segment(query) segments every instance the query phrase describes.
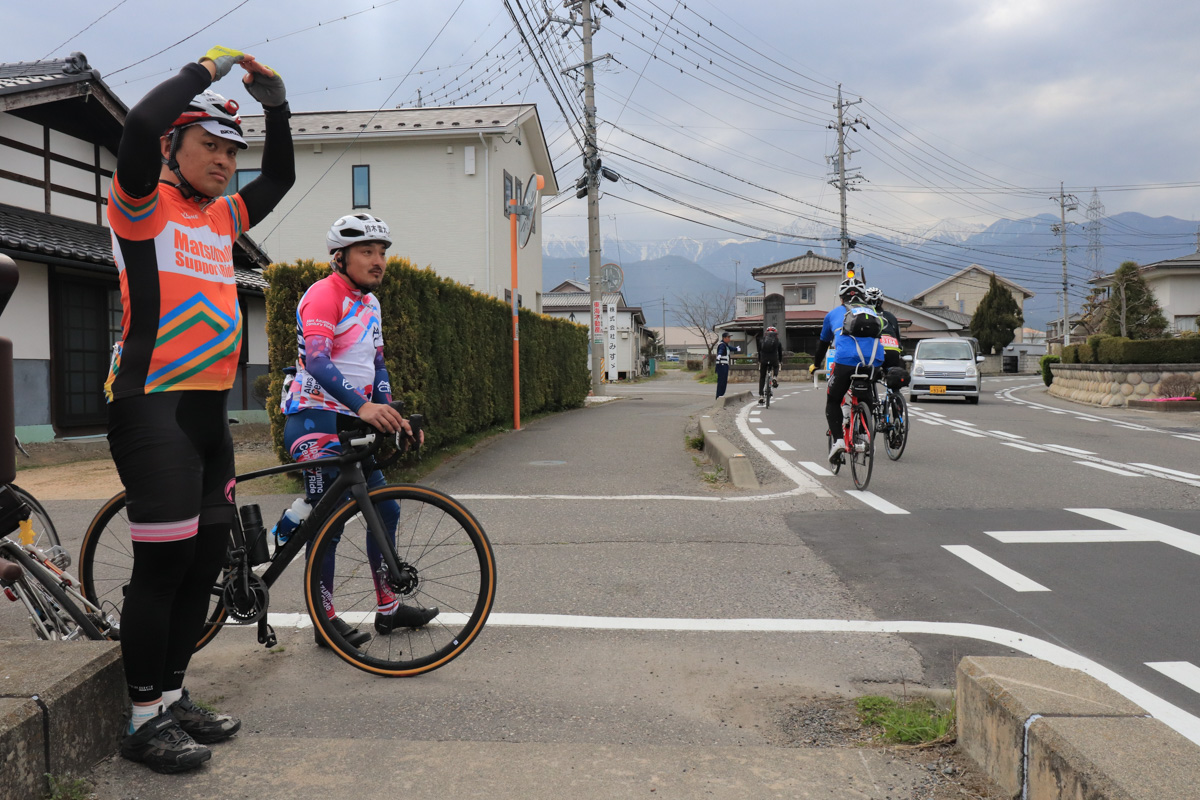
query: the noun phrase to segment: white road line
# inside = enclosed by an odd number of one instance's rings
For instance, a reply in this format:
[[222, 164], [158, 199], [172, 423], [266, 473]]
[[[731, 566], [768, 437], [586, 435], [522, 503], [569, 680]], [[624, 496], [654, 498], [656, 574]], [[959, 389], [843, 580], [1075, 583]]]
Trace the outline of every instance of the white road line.
[[923, 411], [932, 416], [940, 418], [945, 418], [945, 415], [937, 412], [929, 411]]
[[1045, 410], [1049, 412], [1049, 413], [1062, 415], [1067, 413], [1067, 412], [1059, 410], [1048, 408], [1043, 408], [1040, 410]]
[[1007, 442], [1001, 442], [1001, 444], [1017, 449], [1029, 452], [1040, 453], [1044, 453], [1045, 451], [1038, 448], [1024, 445], [1019, 443], [1005, 441]]
[[968, 545], [942, 545], [946, 550], [1017, 592], [1050, 591], [1048, 588], [1024, 576], [983, 553]]
[[965, 435], [976, 438], [987, 438], [984, 434], [978, 433], [973, 431], [960, 429], [957, 429], [954, 431], [960, 434]]
[[735, 419], [739, 431], [745, 440], [758, 452], [790, 480], [797, 484], [796, 493], [806, 493], [826, 497], [832, 496], [815, 478], [792, 464], [755, 436], [750, 429], [747, 419], [748, 413], [754, 404], [746, 404]]
[[1097, 455], [1093, 452], [1061, 445], [1049, 444], [1041, 444], [1040, 446], [1048, 449], [1080, 455]]
[[1178, 434], [1173, 434], [1174, 438], [1177, 438], [1194, 441], [1200, 441], [1200, 437], [1190, 435]]
[[1138, 431], [1149, 431], [1154, 429], [1143, 426], [1123, 424], [1118, 423], [1114, 426], [1121, 428]]
[[1176, 470], [1145, 463], [1131, 462], [1133, 466], [1141, 467], [1148, 470], [1155, 471], [1193, 480], [1200, 480], [1200, 475]]
[[774, 435], [774, 431], [771, 429], [763, 427], [765, 428], [758, 428], [757, 431], [760, 435]]
[[1076, 460], [1074, 463], [1120, 475], [1130, 477], [1144, 477], [1140, 473], [1136, 473], [1099, 463], [1089, 462], [1091, 461]]
[[781, 451], [786, 452], [794, 451], [796, 449], [786, 442], [781, 440], [773, 440], [771, 443]]
[[955, 420], [954, 423], [959, 425], [963, 425], [972, 427], [976, 427], [978, 426], [974, 423], [963, 420]]
[[1025, 437], [1001, 431], [991, 430], [990, 433], [994, 435], [1006, 438], [1021, 440], [1025, 439]]
[[[842, 620], [826, 619], [700, 619], [634, 618], [505, 613], [493, 612], [486, 623], [490, 626], [572, 629], [647, 631], [689, 631], [696, 632], [918, 634], [954, 636], [999, 644], [1062, 667], [1077, 669], [1099, 680], [1196, 744], [1200, 744], [1200, 718], [1162, 699], [1108, 668], [1061, 646], [1023, 633], [996, 627], [965, 623], [917, 621]], [[270, 613], [267, 620], [275, 627], [303, 627], [310, 624], [307, 615]], [[236, 626], [235, 630], [254, 631], [255, 626]]]
[[1156, 670], [1190, 689], [1194, 692], [1200, 693], [1200, 667], [1185, 661], [1176, 661], [1174, 662], [1146, 662], [1146, 665]]
[[815, 462], [803, 461], [799, 461], [798, 464], [809, 471], [819, 476], [826, 476], [831, 477], [835, 474], [829, 470]]
[[917, 421], [925, 424], [935, 426], [939, 426], [943, 425], [943, 423], [936, 421], [922, 418], [918, 418]]
[[1097, 418], [1085, 417], [1081, 417], [1077, 416], [1074, 418], [1078, 421], [1097, 422], [1103, 421]]
[[870, 492], [855, 490], [846, 490], [846, 494], [858, 500], [884, 514], [893, 515], [907, 515], [911, 513]]

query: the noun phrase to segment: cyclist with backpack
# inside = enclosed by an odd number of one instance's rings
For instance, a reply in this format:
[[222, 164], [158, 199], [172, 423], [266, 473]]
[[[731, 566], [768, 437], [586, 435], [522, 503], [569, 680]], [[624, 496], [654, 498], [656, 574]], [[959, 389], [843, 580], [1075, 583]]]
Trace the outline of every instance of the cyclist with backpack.
[[758, 404], [764, 404], [764, 383], [770, 372], [773, 382], [773, 388], [779, 384], [773, 379], [778, 376], [783, 356], [783, 347], [778, 336], [777, 327], [769, 326], [766, 330], [759, 349], [758, 356], [759, 363]]
[[[286, 417], [284, 443], [294, 461], [300, 462], [340, 454], [338, 433], [366, 422], [383, 433], [412, 432], [409, 424], [391, 405], [391, 385], [384, 358], [380, 304], [373, 293], [381, 285], [386, 269], [386, 248], [392, 244], [388, 224], [368, 213], [360, 212], [336, 219], [326, 236], [332, 273], [309, 287], [298, 304], [296, 318], [299, 355], [295, 375], [285, 382], [281, 408]], [[423, 626], [439, 614], [438, 608], [420, 608], [402, 604], [386, 583], [375, 577], [377, 608], [373, 626], [378, 635], [388, 635], [396, 628]], [[322, 567], [321, 586], [326, 612], [347, 642], [356, 648], [373, 638], [368, 632], [353, 628], [337, 615], [327, 588], [333, 584], [336, 550], [332, 550]], [[311, 508], [337, 476], [337, 469], [328, 467], [305, 471], [305, 498]], [[398, 503], [378, 504], [385, 525], [394, 533], [399, 514]], [[383, 557], [370, 537], [365, 544], [377, 577]], [[371, 488], [386, 484], [381, 470], [373, 469], [367, 480]], [[315, 630], [316, 644], [326, 646], [319, 630]]]
[[900, 327], [897, 318], [883, 307], [883, 291], [877, 287], [868, 287], [867, 292], [867, 299], [883, 319], [883, 327], [880, 339], [884, 352], [883, 369], [885, 376], [890, 369], [903, 366], [902, 356], [903, 352], [900, 342]]
[[810, 374], [822, 363], [830, 346], [834, 347], [833, 365], [827, 385], [826, 416], [830, 432], [834, 440], [829, 456], [830, 463], [836, 463], [845, 448], [841, 406], [854, 374], [872, 374], [883, 362], [883, 350], [881, 346], [882, 320], [878, 313], [867, 301], [867, 290], [862, 280], [856, 277], [849, 277], [842, 281], [837, 291], [843, 304], [827, 313], [823, 322], [819, 346], [809, 370]]
[[[227, 398], [237, 372], [243, 324], [234, 274], [233, 251], [238, 236], [264, 219], [295, 182], [294, 156], [284, 82], [276, 72], [239, 51], [216, 47], [151, 90], [127, 113], [106, 208], [123, 307], [121, 341], [115, 346], [104, 390], [108, 402], [110, 451], [125, 489], [134, 565], [123, 603], [120, 643], [132, 707], [128, 731], [120, 746], [121, 755], [165, 774], [194, 769], [212, 757], [207, 745], [234, 736], [241, 722], [193, 704], [183, 686], [186, 669], [203, 630], [213, 584], [224, 562], [234, 515], [234, 453], [227, 415]], [[263, 106], [266, 129], [260, 176], [230, 196], [225, 194], [241, 149], [246, 148], [235, 103], [208, 89], [237, 65], [243, 67], [246, 92]]]

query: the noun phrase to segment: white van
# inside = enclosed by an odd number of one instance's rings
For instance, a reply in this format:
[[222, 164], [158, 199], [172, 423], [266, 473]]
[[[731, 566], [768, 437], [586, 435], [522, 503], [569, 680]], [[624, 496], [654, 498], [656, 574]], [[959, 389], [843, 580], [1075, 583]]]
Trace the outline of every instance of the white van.
[[927, 339], [919, 341], [913, 358], [911, 383], [909, 389], [911, 402], [918, 402], [920, 398], [927, 396], [942, 397], [965, 397], [968, 403], [978, 404], [981, 390], [981, 379], [978, 364], [984, 360], [983, 356], [977, 355], [972, 343], [965, 338], [947, 337]]

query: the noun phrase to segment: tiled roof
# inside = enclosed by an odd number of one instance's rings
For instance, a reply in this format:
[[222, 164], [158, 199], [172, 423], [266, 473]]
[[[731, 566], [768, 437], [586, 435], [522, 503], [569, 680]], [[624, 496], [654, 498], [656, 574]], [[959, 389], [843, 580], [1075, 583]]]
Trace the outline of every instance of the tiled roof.
[[840, 273], [842, 269], [841, 262], [837, 259], [816, 254], [810, 250], [804, 255], [755, 268], [751, 272], [752, 276], [756, 278], [763, 275], [773, 275], [807, 273]]
[[972, 319], [972, 315], [956, 311], [944, 306], [917, 306], [917, 308], [955, 323], [965, 326], [969, 326]]
[[65, 59], [57, 59], [29, 62], [17, 62], [0, 64], [0, 95], [58, 83], [67, 83], [99, 77], [88, 64], [86, 57], [81, 53], [75, 52]]
[[932, 293], [943, 286], [974, 271], [981, 273], [989, 278], [994, 277], [1001, 283], [1019, 291], [1027, 298], [1035, 297], [1034, 293], [999, 274], [975, 264], [972, 264], [914, 296], [914, 300], [922, 298]]
[[[291, 118], [291, 129], [294, 136], [329, 136], [365, 134], [424, 133], [435, 132], [474, 133], [511, 127], [526, 112], [535, 108], [532, 104], [461, 106], [348, 111], [294, 112]], [[242, 125], [247, 138], [252, 140], [264, 137], [264, 117], [260, 115], [242, 115]]]
[[[47, 256], [79, 263], [112, 267], [115, 272], [110, 230], [106, 227], [55, 216], [7, 205], [0, 204], [0, 248], [20, 254], [28, 254], [29, 260], [37, 261], [39, 256]], [[269, 285], [260, 272], [235, 266], [236, 282], [241, 287], [263, 290]], [[248, 249], [239, 238], [238, 244], [243, 251]]]
[[[590, 292], [554, 292], [542, 294], [542, 306], [544, 311], [555, 310], [573, 310], [582, 309], [587, 310], [591, 304]], [[625, 304], [623, 297], [620, 293], [603, 293], [602, 303], [617, 304], [619, 310], [623, 311], [635, 308]]]

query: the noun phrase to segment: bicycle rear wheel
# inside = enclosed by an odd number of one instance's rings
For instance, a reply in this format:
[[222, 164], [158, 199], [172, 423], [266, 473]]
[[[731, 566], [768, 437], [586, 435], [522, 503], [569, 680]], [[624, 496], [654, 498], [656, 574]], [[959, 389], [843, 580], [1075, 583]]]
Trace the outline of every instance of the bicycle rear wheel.
[[[90, 524], [85, 533], [80, 555], [79, 574], [84, 596], [119, 621], [126, 590], [133, 570], [133, 551], [130, 525], [125, 509], [125, 494], [121, 492], [107, 501]], [[205, 628], [196, 646], [197, 650], [206, 645], [218, 632], [227, 615], [218, 586], [214, 589]]]
[[885, 449], [889, 459], [896, 461], [901, 457], [906, 447], [908, 432], [908, 424], [906, 404], [902, 396], [897, 393], [889, 393], [887, 401], [887, 417], [890, 424], [885, 436]]
[[765, 408], [769, 409], [770, 408], [772, 393], [772, 386], [771, 388], [772, 377], [769, 371], [768, 371], [764, 387]]
[[853, 452], [849, 454], [852, 475], [856, 488], [860, 490], [865, 490], [869, 484], [873, 467], [873, 421], [869, 410], [865, 405], [860, 403], [852, 410], [851, 419], [852, 441], [854, 448]]
[[30, 507], [31, 511], [29, 521], [32, 531], [32, 541], [22, 537], [20, 528], [7, 537], [22, 544], [32, 544], [39, 549], [46, 550], [54, 546], [60, 545], [58, 534], [48, 513], [35, 497], [15, 484], [9, 484], [10, 488], [19, 499]]
[[[332, 626], [328, 606], [347, 623], [369, 629], [376, 616], [377, 600], [372, 560], [367, 553], [368, 526], [353, 499], [336, 510], [317, 530], [305, 573], [305, 595], [311, 617], [335, 652], [354, 667], [382, 676], [409, 677], [438, 668], [458, 656], [474, 641], [490, 613], [494, 599], [496, 577], [493, 551], [483, 530], [473, 516], [452, 497], [426, 487], [411, 485], [388, 485], [369, 491], [370, 500], [385, 521], [398, 515], [395, 533], [395, 552], [405, 574], [391, 580], [396, 597], [405, 605], [439, 608], [438, 616], [421, 628], [398, 628], [385, 635], [376, 630], [372, 639], [355, 649]], [[336, 564], [333, 583], [323, 591], [320, 578], [321, 566], [336, 547]]]
[[71, 640], [83, 638], [98, 640], [105, 638], [86, 613], [75, 604], [59, 584], [58, 579], [50, 570], [18, 546], [7, 546], [1, 551], [4, 557], [18, 563], [24, 570], [23, 586], [38, 618], [34, 622], [34, 629], [39, 638], [51, 640]]

